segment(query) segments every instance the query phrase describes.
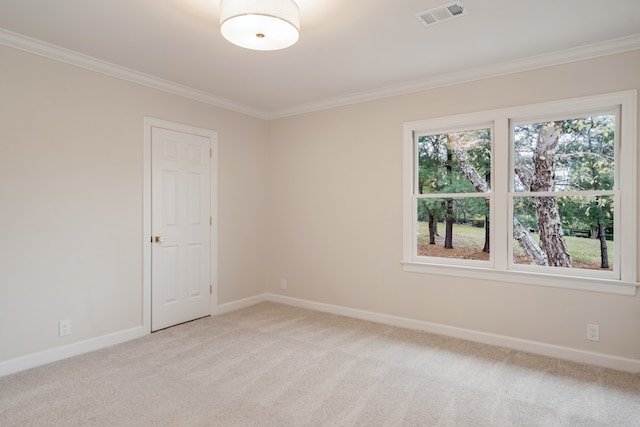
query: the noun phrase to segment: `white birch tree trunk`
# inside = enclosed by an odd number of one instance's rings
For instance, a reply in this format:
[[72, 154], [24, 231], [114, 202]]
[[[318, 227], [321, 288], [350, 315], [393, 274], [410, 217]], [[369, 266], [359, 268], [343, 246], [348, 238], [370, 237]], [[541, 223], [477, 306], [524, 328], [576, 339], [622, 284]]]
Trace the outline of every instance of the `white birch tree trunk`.
[[[535, 197], [536, 213], [541, 243], [545, 250], [548, 262], [550, 266], [571, 267], [571, 259], [564, 238], [556, 197]], [[554, 191], [555, 156], [561, 131], [561, 122], [544, 123], [540, 129], [534, 157], [534, 176], [529, 189], [533, 192], [545, 192]]]

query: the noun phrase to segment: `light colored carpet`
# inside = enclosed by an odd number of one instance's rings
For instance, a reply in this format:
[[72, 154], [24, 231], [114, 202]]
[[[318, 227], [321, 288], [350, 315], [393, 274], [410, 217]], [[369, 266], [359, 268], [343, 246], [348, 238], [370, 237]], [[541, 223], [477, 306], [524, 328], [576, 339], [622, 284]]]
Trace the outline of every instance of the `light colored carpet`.
[[0, 378], [0, 426], [359, 426], [640, 426], [640, 376], [379, 324], [272, 303], [262, 303], [246, 309], [177, 326], [134, 341]]

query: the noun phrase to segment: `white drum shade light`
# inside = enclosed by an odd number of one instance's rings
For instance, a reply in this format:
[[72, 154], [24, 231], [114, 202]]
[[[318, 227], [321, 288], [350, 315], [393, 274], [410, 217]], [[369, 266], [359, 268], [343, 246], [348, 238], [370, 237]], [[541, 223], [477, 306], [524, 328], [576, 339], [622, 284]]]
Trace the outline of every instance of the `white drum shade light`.
[[296, 43], [299, 37], [299, 9], [297, 3], [293, 0], [220, 0], [220, 29], [223, 37], [232, 43], [245, 48], [257, 50], [276, 50], [286, 48]]

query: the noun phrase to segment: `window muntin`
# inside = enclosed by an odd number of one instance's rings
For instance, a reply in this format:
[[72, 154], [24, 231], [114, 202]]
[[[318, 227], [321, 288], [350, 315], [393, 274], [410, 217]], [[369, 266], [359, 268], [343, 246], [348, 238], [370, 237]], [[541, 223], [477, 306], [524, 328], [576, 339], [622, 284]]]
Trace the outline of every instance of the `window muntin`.
[[[636, 210], [637, 188], [637, 90], [602, 95], [410, 122], [404, 125], [404, 229], [403, 264], [405, 271], [464, 277], [633, 295], [637, 286], [637, 225]], [[604, 235], [607, 244], [609, 267], [602, 269], [583, 268], [579, 262], [572, 268], [531, 265], [514, 258], [514, 250], [518, 250], [515, 235], [519, 229], [513, 222], [514, 217], [527, 226], [524, 216], [533, 214], [521, 205], [535, 205], [535, 198], [552, 197], [559, 207], [561, 223], [567, 238], [581, 238], [586, 243], [586, 230], [575, 226], [575, 209], [583, 209], [579, 216], [595, 218], [601, 214], [604, 219]], [[492, 168], [489, 191], [469, 193], [419, 192], [417, 138], [426, 135], [436, 135], [485, 128], [492, 129]], [[418, 239], [424, 240], [424, 221], [418, 221], [418, 208], [423, 199], [456, 199], [488, 198], [490, 210], [490, 261], [483, 261], [427, 256], [418, 251]], [[586, 121], [593, 121], [590, 138], [614, 138], [614, 160], [603, 163], [587, 162], [596, 157], [596, 152], [587, 150], [581, 156], [567, 155], [567, 147], [578, 142], [576, 132], [571, 138], [563, 137], [564, 151], [553, 176], [552, 188], [525, 188], [515, 173], [514, 163], [515, 148], [511, 149], [515, 136], [515, 127], [524, 132], [526, 126], [557, 121], [565, 122], [578, 128], [581, 119], [584, 139]], [[570, 248], [568, 253], [578, 260], [583, 255]], [[610, 149], [597, 154], [610, 157]], [[585, 167], [590, 166], [592, 171], [585, 173]]]

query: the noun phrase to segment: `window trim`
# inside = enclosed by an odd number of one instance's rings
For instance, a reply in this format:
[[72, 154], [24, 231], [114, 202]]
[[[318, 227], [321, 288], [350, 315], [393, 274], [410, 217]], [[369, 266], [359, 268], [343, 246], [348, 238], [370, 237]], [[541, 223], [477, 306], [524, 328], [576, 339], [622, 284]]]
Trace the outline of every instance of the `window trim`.
[[[403, 257], [401, 263], [405, 272], [421, 273], [507, 282], [518, 284], [546, 286], [635, 296], [638, 285], [637, 278], [637, 172], [637, 90], [620, 92], [576, 98], [409, 122], [403, 124]], [[586, 111], [614, 109], [620, 107], [619, 133], [620, 141], [617, 156], [617, 188], [620, 193], [616, 213], [619, 218], [619, 232], [616, 255], [620, 270], [620, 279], [578, 275], [554, 274], [547, 271], [527, 271], [523, 269], [511, 270], [508, 252], [510, 227], [491, 227], [492, 252], [490, 262], [483, 266], [444, 258], [417, 259], [415, 240], [416, 221], [415, 196], [415, 173], [416, 164], [414, 142], [416, 133], [424, 133], [492, 124], [492, 162], [494, 171], [502, 165], [508, 165], [503, 173], [492, 173], [491, 210], [492, 224], [506, 224], [509, 219], [510, 170], [512, 166], [510, 136], [511, 128], [510, 123], [543, 116], [580, 114]], [[501, 246], [493, 242], [505, 242]]]

